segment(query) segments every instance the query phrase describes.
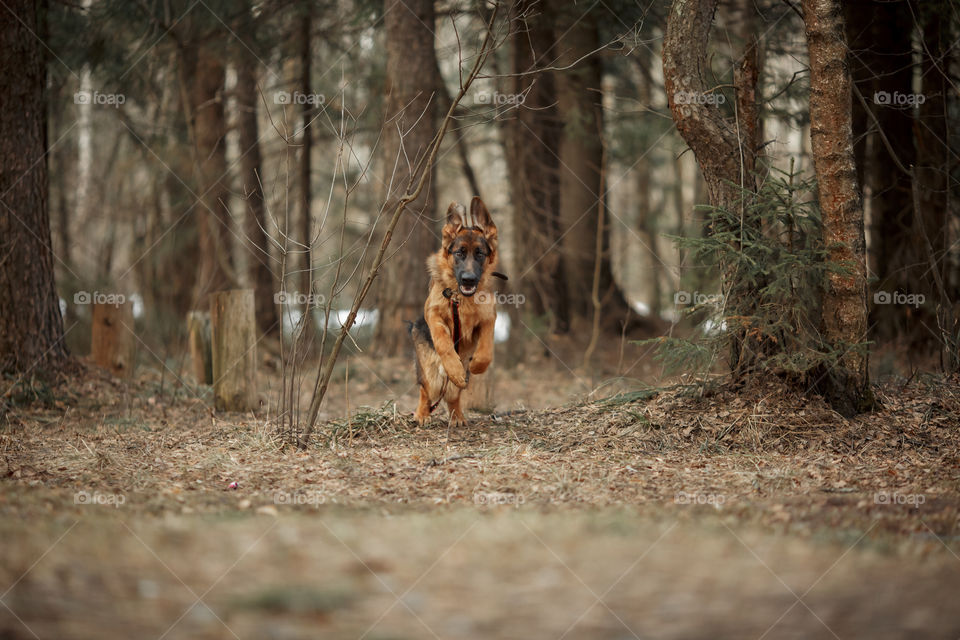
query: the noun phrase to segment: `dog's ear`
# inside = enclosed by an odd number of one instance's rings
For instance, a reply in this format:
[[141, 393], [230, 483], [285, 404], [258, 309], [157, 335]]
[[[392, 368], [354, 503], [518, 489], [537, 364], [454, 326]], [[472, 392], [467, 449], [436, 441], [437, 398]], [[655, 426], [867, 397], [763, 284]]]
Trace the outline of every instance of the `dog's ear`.
[[453, 241], [457, 233], [462, 229], [464, 216], [466, 215], [466, 210], [464, 206], [457, 202], [452, 202], [449, 206], [447, 212], [446, 220], [442, 230], [442, 240], [444, 248], [447, 249]]
[[481, 228], [488, 243], [496, 250], [497, 242], [497, 229], [487, 208], [479, 196], [474, 196], [471, 202], [471, 216], [475, 224]]

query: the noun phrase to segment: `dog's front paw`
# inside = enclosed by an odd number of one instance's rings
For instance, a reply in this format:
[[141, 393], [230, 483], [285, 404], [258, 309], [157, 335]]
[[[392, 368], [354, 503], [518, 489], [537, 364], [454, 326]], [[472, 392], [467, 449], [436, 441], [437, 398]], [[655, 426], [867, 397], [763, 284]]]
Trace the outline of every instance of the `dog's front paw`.
[[450, 381], [461, 390], [467, 386], [467, 381], [466, 372], [462, 364], [459, 359], [456, 359], [449, 367], [445, 366], [445, 370]]
[[428, 422], [430, 418], [430, 412], [422, 413], [418, 410], [413, 416], [418, 425], [422, 427]]
[[488, 359], [475, 359], [477, 358], [471, 360], [469, 369], [471, 374], [475, 374], [478, 375], [484, 373], [489, 367], [492, 361]]
[[448, 422], [448, 427], [462, 427], [466, 426], [466, 420], [462, 412], [456, 409], [450, 416]]

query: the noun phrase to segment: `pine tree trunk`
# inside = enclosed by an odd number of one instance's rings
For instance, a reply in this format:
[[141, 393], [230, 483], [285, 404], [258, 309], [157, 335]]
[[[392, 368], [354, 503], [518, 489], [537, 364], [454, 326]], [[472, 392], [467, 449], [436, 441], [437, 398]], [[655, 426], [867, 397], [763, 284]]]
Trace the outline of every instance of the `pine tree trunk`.
[[0, 95], [4, 99], [0, 111], [0, 189], [4, 205], [0, 209], [0, 360], [0, 372], [45, 375], [55, 372], [67, 357], [63, 339], [63, 326], [55, 284], [47, 195], [48, 186], [45, 89], [46, 71], [42, 39], [46, 31], [39, 2], [28, 0], [11, 0], [3, 10], [8, 13], [0, 22]]
[[868, 371], [868, 354], [866, 350], [867, 313], [864, 218], [861, 196], [857, 183], [852, 134], [852, 82], [846, 63], [846, 48], [839, 4], [834, 0], [803, 0], [803, 10], [810, 63], [810, 101], [811, 143], [824, 231], [824, 243], [829, 249], [829, 261], [846, 266], [850, 273], [830, 272], [827, 277], [823, 303], [823, 330], [829, 347], [840, 353], [836, 365], [818, 374], [816, 385], [837, 411], [847, 417], [869, 409], [873, 403]]
[[[385, 6], [386, 55], [385, 124], [383, 139], [382, 169], [379, 176], [387, 188], [385, 211], [391, 211], [410, 185], [411, 176], [418, 162], [424, 158], [435, 133], [436, 123], [436, 75], [430, 71], [437, 66], [434, 45], [434, 9], [432, 0], [409, 0], [405, 4], [387, 0]], [[436, 228], [435, 168], [431, 167], [429, 181], [418, 199], [408, 205], [394, 232], [398, 246], [384, 266], [378, 284], [378, 303], [380, 315], [375, 338], [378, 355], [396, 355], [406, 353], [410, 348], [405, 322], [414, 320], [422, 314], [428, 280], [425, 264], [426, 257], [440, 245]]]
[[206, 296], [210, 293], [228, 288], [232, 284], [231, 265], [231, 218], [228, 210], [229, 194], [227, 184], [226, 143], [226, 123], [224, 115], [223, 93], [225, 74], [224, 64], [220, 56], [202, 45], [197, 49], [196, 64], [192, 97], [193, 128], [200, 202], [195, 209], [199, 246], [197, 279], [194, 291], [194, 304], [201, 307], [207, 304]]
[[261, 167], [262, 163], [257, 116], [260, 97], [257, 87], [256, 67], [257, 61], [251, 56], [243, 55], [237, 67], [237, 92], [239, 140], [241, 160], [242, 188], [246, 206], [245, 225], [249, 254], [248, 262], [249, 278], [254, 290], [257, 327], [260, 332], [275, 335], [279, 333], [279, 318], [274, 298], [277, 289], [271, 266], [271, 256], [267, 233], [267, 222], [262, 185]]
[[553, 73], [531, 73], [550, 62], [554, 42], [551, 18], [536, 1], [522, 0], [512, 4], [511, 12], [511, 53], [513, 74], [508, 89], [508, 98], [524, 97], [522, 107], [512, 112], [505, 129], [506, 151], [514, 215], [514, 247], [516, 282], [528, 304], [524, 311], [534, 315], [549, 314], [552, 333], [567, 333], [570, 328], [570, 314], [564, 257], [560, 244], [562, 232], [560, 216], [559, 157], [562, 128], [557, 109], [557, 92]]

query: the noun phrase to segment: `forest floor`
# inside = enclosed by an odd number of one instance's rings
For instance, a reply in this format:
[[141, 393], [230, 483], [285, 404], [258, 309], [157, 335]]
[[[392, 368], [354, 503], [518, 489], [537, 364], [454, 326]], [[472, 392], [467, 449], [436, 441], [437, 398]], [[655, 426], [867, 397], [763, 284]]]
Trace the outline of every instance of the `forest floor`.
[[467, 427], [449, 434], [441, 417], [421, 429], [409, 417], [413, 397], [407, 363], [353, 359], [347, 385], [337, 385], [317, 437], [305, 452], [284, 446], [267, 415], [218, 415], [210, 409], [210, 389], [173, 388], [148, 372], [126, 385], [87, 367], [50, 389], [25, 386], [5, 395], [0, 429], [0, 638], [862, 638], [960, 638], [960, 380], [921, 377], [878, 384], [879, 410], [847, 421], [823, 403], [770, 379], [740, 389], [673, 386], [655, 390], [593, 384], [558, 366], [503, 370], [495, 383], [505, 414], [473, 414]]

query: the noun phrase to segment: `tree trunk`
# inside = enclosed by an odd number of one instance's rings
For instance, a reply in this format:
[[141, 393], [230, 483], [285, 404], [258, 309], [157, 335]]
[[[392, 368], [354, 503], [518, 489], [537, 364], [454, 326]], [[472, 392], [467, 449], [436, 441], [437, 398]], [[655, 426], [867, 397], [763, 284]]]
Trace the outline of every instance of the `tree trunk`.
[[303, 255], [301, 281], [301, 292], [306, 295], [303, 311], [304, 332], [307, 339], [303, 346], [308, 350], [313, 342], [310, 338], [314, 335], [315, 326], [313, 322], [313, 299], [311, 295], [314, 285], [313, 279], [312, 240], [312, 213], [311, 209], [312, 197], [311, 179], [312, 169], [312, 129], [309, 123], [315, 117], [316, 111], [312, 101], [311, 78], [311, 57], [312, 3], [307, 2], [304, 15], [301, 19], [300, 52], [301, 91], [305, 98], [301, 108], [301, 119], [303, 128], [300, 169], [300, 190], [301, 238]]
[[[877, 278], [876, 291], [918, 293], [923, 279], [930, 282], [925, 246], [916, 241], [910, 177], [898, 164], [876, 132], [869, 147], [870, 157], [866, 164], [866, 180], [872, 189], [870, 231], [873, 274]], [[871, 46], [861, 56], [873, 81], [871, 92], [863, 95], [872, 105], [877, 125], [893, 149], [902, 167], [909, 167], [915, 163], [913, 108], [908, 105], [893, 103], [897, 96], [905, 97], [913, 94], [912, 82], [913, 72], [912, 18], [905, 0], [871, 2]], [[922, 340], [930, 335], [915, 315], [921, 310], [902, 305], [875, 305], [871, 319], [878, 335], [889, 340], [901, 334]], [[931, 326], [934, 319], [930, 316], [923, 321]], [[885, 102], [884, 96], [890, 96], [890, 103]]]
[[253, 291], [249, 289], [215, 292], [210, 295], [211, 345], [215, 407], [217, 411], [252, 411], [258, 408], [256, 373], [257, 358], [256, 353], [256, 335]]
[[233, 281], [231, 270], [231, 217], [228, 210], [229, 192], [226, 180], [226, 123], [224, 115], [223, 93], [225, 73], [222, 58], [201, 44], [197, 49], [196, 64], [192, 93], [193, 128], [200, 202], [195, 209], [199, 246], [199, 267], [194, 292], [194, 304], [204, 307], [208, 293], [227, 289]]
[[[431, 71], [437, 67], [433, 31], [435, 22], [433, 0], [414, 0], [403, 3], [385, 0], [386, 67], [385, 110], [387, 120], [383, 136], [382, 179], [387, 188], [385, 211], [391, 211], [408, 188], [416, 165], [423, 160], [435, 133], [436, 118], [436, 74]], [[422, 315], [428, 280], [425, 264], [426, 257], [439, 246], [436, 224], [435, 168], [431, 167], [427, 185], [418, 199], [408, 205], [394, 232], [394, 237], [399, 241], [397, 250], [384, 265], [378, 288], [380, 315], [375, 338], [379, 355], [394, 355], [405, 353], [409, 348], [405, 321], [411, 321]]]
[[514, 248], [516, 278], [532, 315], [549, 314], [551, 333], [567, 333], [570, 327], [570, 313], [563, 252], [560, 246], [561, 236], [559, 176], [559, 151], [562, 128], [557, 109], [557, 93], [553, 73], [532, 73], [550, 59], [553, 42], [553, 31], [549, 15], [535, 11], [539, 5], [536, 1], [522, 0], [511, 5], [512, 75], [508, 95], [516, 101], [523, 95], [523, 104], [511, 114], [505, 127], [506, 151], [514, 213]]
[[[729, 228], [709, 230], [713, 232], [731, 231], [738, 234], [754, 223], [747, 218], [746, 195], [754, 191], [754, 176], [748, 172], [753, 165], [756, 141], [746, 136], [756, 136], [756, 126], [739, 126], [724, 117], [718, 105], [723, 103], [722, 94], [709, 90], [705, 75], [710, 71], [707, 52], [712, 20], [717, 4], [716, 0], [674, 0], [669, 14], [663, 48], [664, 79], [668, 102], [678, 131], [694, 153], [704, 180], [710, 205], [727, 212], [727, 216], [739, 216], [739, 224], [721, 223]], [[740, 316], [752, 316], [756, 304], [755, 283], [734, 274], [730, 265], [720, 264], [721, 287], [728, 312]], [[733, 336], [730, 346], [730, 367], [736, 377], [752, 372], [761, 348], [745, 331]], [[750, 67], [751, 62], [745, 62], [737, 73], [737, 97], [740, 115], [749, 119], [755, 117], [756, 106], [751, 106], [751, 96], [756, 96], [756, 87], [749, 84], [756, 81], [757, 70]], [[748, 38], [745, 59], [753, 57]]]
[[[924, 243], [918, 255], [927, 256], [924, 265], [930, 265], [931, 256], [939, 275], [927, 273], [922, 291], [928, 300], [936, 300], [944, 370], [950, 372], [960, 371], [960, 319], [956, 305], [960, 291], [950, 271], [950, 252], [956, 240], [952, 237], [948, 201], [948, 178], [950, 170], [950, 149], [947, 144], [948, 139], [947, 99], [949, 88], [945, 74], [948, 63], [946, 55], [951, 44], [949, 26], [938, 9], [937, 3], [918, 3], [921, 42], [921, 94], [926, 99], [919, 107], [915, 138], [917, 159], [915, 171], [918, 209], [914, 218], [913, 238]], [[944, 287], [930, 286], [931, 281], [935, 284], [939, 281]]]
[[42, 38], [46, 32], [39, 1], [13, 0], [4, 9], [8, 14], [0, 23], [0, 95], [4, 98], [0, 112], [0, 193], [4, 196], [0, 210], [0, 372], [45, 375], [55, 372], [67, 357], [63, 339], [63, 326], [55, 284], [47, 195], [48, 188], [45, 85], [46, 71]]
[[91, 355], [97, 365], [106, 369], [114, 376], [120, 378], [130, 378], [134, 372], [136, 350], [134, 328], [133, 301], [126, 301], [120, 304], [108, 303], [93, 303], [92, 320]]
[[212, 347], [211, 343], [212, 335], [210, 313], [206, 311], [192, 311], [187, 313], [187, 325], [188, 343], [191, 360], [191, 371], [198, 384], [213, 384], [212, 354]]
[[674, 0], [669, 15], [663, 49], [664, 81], [669, 105], [678, 131], [694, 153], [706, 184], [708, 200], [712, 206], [733, 210], [741, 194], [735, 186], [741, 182], [740, 148], [737, 132], [723, 117], [713, 93], [709, 92], [705, 75], [709, 70], [707, 51], [712, 20], [718, 0]]
[[846, 48], [839, 4], [834, 0], [803, 0], [803, 10], [810, 63], [810, 113], [813, 160], [818, 184], [818, 195], [824, 231], [824, 245], [829, 248], [829, 261], [845, 266], [849, 273], [828, 272], [823, 301], [823, 326], [826, 343], [840, 355], [834, 366], [818, 374], [816, 385], [839, 413], [848, 417], [869, 409], [873, 403], [868, 371], [868, 354], [866, 350], [867, 312], [864, 221], [861, 195], [857, 184], [852, 134], [852, 82], [846, 63]]
[[271, 267], [271, 255], [267, 232], [267, 221], [262, 187], [261, 168], [262, 163], [257, 116], [260, 99], [257, 88], [256, 59], [251, 56], [243, 55], [237, 67], [237, 91], [239, 143], [241, 156], [242, 189], [246, 206], [245, 225], [249, 254], [248, 265], [250, 281], [254, 289], [255, 307], [257, 326], [261, 334], [277, 335], [279, 331], [279, 318], [274, 298], [277, 289]]

